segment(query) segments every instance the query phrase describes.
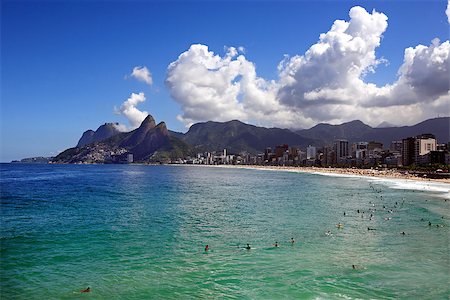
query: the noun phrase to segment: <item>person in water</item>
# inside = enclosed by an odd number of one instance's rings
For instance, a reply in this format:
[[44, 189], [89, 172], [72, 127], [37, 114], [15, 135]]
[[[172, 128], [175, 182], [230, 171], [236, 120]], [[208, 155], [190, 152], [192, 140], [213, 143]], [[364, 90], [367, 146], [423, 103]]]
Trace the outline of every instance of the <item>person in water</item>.
[[276, 241], [274, 245], [275, 247], [279, 247], [279, 245], [277, 241]]
[[90, 288], [91, 287], [87, 287], [86, 289], [79, 291], [82, 293], [87, 293], [91, 291]]
[[291, 244], [294, 244], [295, 242], [294, 238], [292, 236], [291, 240]]
[[206, 245], [205, 247], [205, 251], [206, 253], [209, 249], [209, 245]]
[[247, 246], [245, 248], [248, 250], [252, 249], [251, 248], [249, 244], [247, 242]]

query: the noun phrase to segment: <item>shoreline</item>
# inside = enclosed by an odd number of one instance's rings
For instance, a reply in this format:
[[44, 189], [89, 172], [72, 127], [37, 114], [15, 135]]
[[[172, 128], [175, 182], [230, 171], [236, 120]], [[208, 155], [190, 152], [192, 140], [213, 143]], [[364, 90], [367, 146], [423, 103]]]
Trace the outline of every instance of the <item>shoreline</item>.
[[382, 171], [367, 169], [344, 169], [328, 168], [306, 167], [293, 167], [271, 166], [241, 165], [190, 165], [183, 164], [174, 166], [200, 167], [221, 168], [254, 170], [297, 173], [310, 174], [324, 176], [331, 176], [345, 178], [363, 179], [385, 185], [395, 189], [412, 190], [430, 192], [440, 198], [444, 198], [445, 201], [450, 200], [450, 179], [430, 179], [417, 177], [409, 175], [404, 175], [401, 173], [393, 171]]
[[412, 175], [401, 173], [397, 171], [389, 170], [383, 171], [371, 169], [334, 168], [310, 167], [273, 166], [249, 165], [194, 165], [182, 164], [178, 165], [174, 164], [169, 164], [167, 165], [184, 166], [215, 167], [222, 168], [250, 169], [257, 170], [282, 171], [299, 173], [303, 173], [325, 175], [336, 175], [342, 177], [355, 177], [388, 179], [401, 179], [411, 181], [450, 184], [450, 179], [436, 179], [419, 177]]

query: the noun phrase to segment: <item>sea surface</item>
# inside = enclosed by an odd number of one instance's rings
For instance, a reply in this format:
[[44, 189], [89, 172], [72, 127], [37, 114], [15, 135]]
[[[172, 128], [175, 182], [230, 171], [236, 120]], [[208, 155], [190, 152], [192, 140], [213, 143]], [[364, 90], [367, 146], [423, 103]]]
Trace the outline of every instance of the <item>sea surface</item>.
[[[403, 189], [399, 181], [370, 180], [366, 178], [329, 176], [260, 170], [182, 166], [101, 165], [41, 165], [1, 164], [1, 206], [0, 299], [320, 299], [448, 299], [450, 295], [449, 232], [450, 219], [448, 195], [450, 185], [441, 185], [433, 190], [433, 183], [410, 184]], [[88, 286], [91, 293], [79, 293]], [[209, 245], [210, 251], [204, 252], [205, 245]], [[251, 250], [243, 248], [249, 242]]]

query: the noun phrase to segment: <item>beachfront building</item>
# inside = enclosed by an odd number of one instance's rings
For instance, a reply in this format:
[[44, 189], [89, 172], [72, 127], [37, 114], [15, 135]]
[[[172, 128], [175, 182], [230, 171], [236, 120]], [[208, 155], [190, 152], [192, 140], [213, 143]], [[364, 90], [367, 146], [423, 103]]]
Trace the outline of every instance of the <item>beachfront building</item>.
[[420, 160], [424, 160], [421, 158], [430, 152], [436, 150], [436, 140], [434, 135], [430, 134], [423, 134], [418, 136], [417, 136], [415, 140], [415, 160], [418, 164]]
[[415, 138], [413, 137], [409, 137], [402, 140], [402, 164], [403, 166], [407, 166], [412, 165], [415, 161]]
[[264, 161], [268, 163], [269, 161], [270, 163], [273, 155], [272, 154], [272, 149], [271, 147], [267, 147], [264, 152]]
[[306, 149], [306, 159], [308, 160], [312, 159], [315, 160], [316, 158], [316, 147], [309, 145]]
[[351, 147], [351, 155], [359, 162], [363, 161], [366, 158], [368, 149], [368, 142], [355, 142], [357, 143], [353, 143]]
[[347, 140], [339, 139], [340, 140], [336, 140], [334, 144], [334, 150], [336, 159], [336, 163], [341, 164], [341, 163], [345, 163], [347, 158], [349, 155], [349, 151], [348, 142]]

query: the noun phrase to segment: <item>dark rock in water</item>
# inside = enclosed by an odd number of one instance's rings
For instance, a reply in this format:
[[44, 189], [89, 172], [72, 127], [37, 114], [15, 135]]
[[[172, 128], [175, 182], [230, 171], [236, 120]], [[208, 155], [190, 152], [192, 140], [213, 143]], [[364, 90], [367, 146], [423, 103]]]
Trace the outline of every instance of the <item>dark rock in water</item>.
[[118, 123], [104, 123], [106, 124], [100, 126], [96, 131], [90, 130], [85, 131], [79, 141], [76, 147], [82, 147], [89, 144], [96, 142], [99, 142], [109, 138], [121, 132], [117, 129], [117, 127]]

